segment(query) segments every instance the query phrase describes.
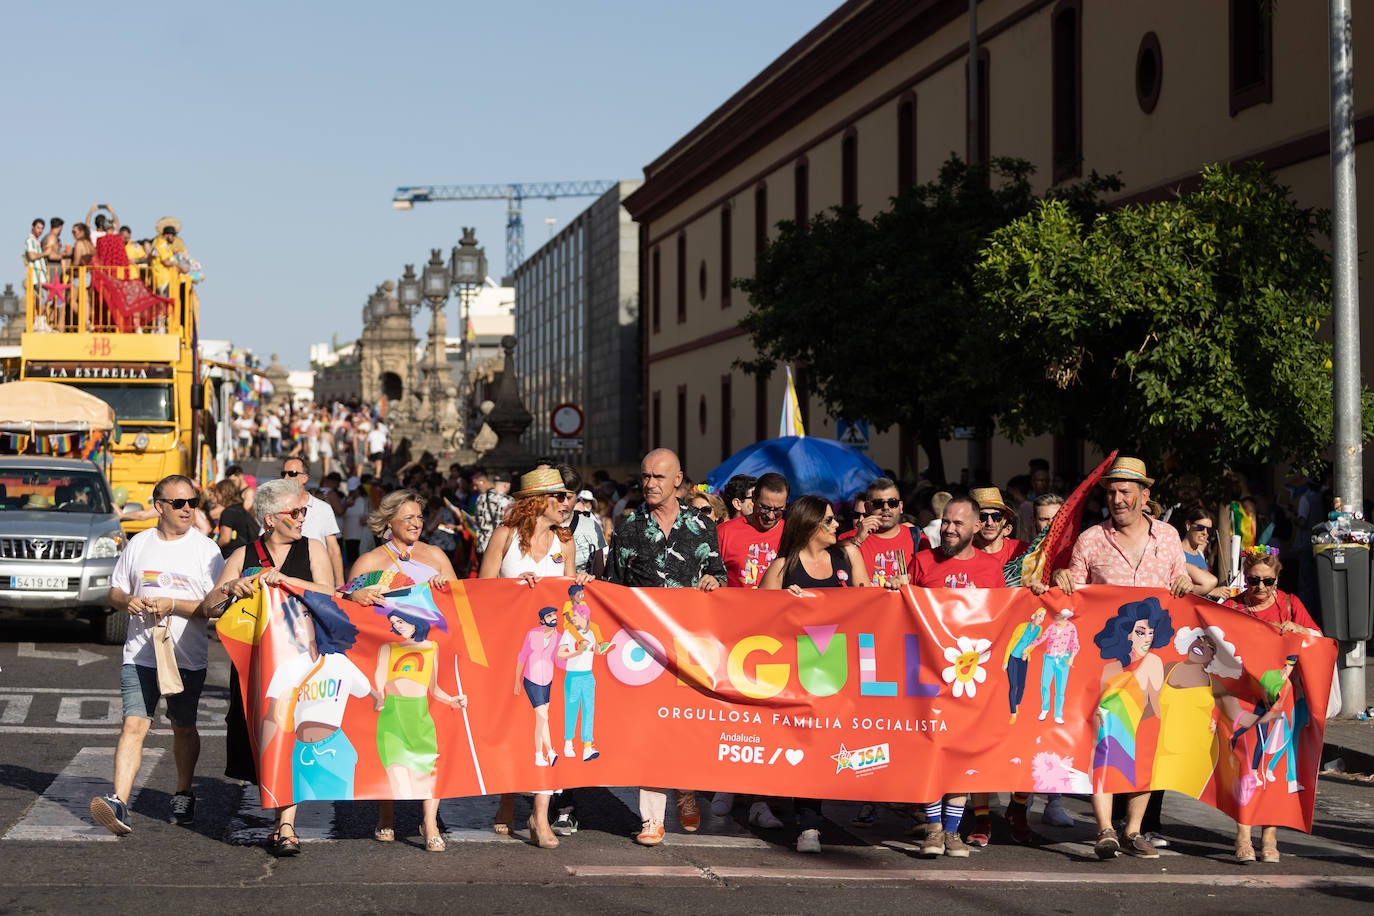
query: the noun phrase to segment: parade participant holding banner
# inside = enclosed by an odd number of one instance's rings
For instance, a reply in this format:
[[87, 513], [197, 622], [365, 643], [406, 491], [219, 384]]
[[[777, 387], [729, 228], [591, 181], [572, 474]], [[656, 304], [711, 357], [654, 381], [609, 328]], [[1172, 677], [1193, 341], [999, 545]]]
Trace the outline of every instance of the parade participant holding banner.
[[225, 565], [215, 542], [192, 528], [198, 500], [192, 479], [172, 474], [155, 484], [152, 501], [158, 515], [157, 526], [134, 535], [120, 555], [111, 576], [110, 602], [115, 612], [130, 615], [121, 671], [123, 722], [115, 752], [113, 792], [90, 800], [90, 811], [95, 821], [119, 837], [132, 832], [127, 807], [142, 759], [143, 746], [161, 693], [154, 641], [158, 627], [173, 644], [182, 691], [167, 696], [167, 715], [171, 722], [178, 783], [171, 807], [171, 822], [187, 827], [194, 822], [195, 802], [191, 783], [201, 746], [197, 725], [198, 704], [207, 669], [208, 639], [206, 623], [199, 607]]
[[[386, 595], [386, 580], [399, 573], [412, 583], [425, 583], [437, 590], [456, 578], [449, 557], [440, 548], [419, 541], [424, 523], [424, 512], [418, 495], [412, 490], [399, 490], [387, 495], [367, 521], [373, 534], [382, 544], [359, 557], [350, 571], [349, 599], [360, 604], [393, 607]], [[398, 712], [398, 700], [428, 697], [431, 693], [441, 702], [456, 708], [466, 702], [465, 697], [450, 697], [440, 691], [432, 679], [424, 684], [411, 681], [421, 689], [416, 694], [406, 685], [379, 674], [377, 688], [385, 697], [378, 728], [379, 745], [393, 746], [387, 737], [407, 730], [401, 719], [414, 723], [422, 735], [426, 727], [423, 720], [428, 719], [428, 729], [433, 730], [426, 699], [423, 711], [411, 716]], [[422, 830], [427, 851], [442, 852], [447, 847], [437, 824], [439, 798], [422, 797]], [[390, 801], [381, 801], [373, 837], [382, 843], [394, 840], [394, 804]], [[415, 749], [413, 754], [383, 754], [383, 760], [405, 769], [408, 763], [420, 765], [425, 755], [423, 749]], [[413, 621], [401, 616], [401, 623], [421, 640]], [[402, 636], [395, 623], [392, 630]], [[388, 765], [388, 776], [396, 778]]]
[[[573, 531], [567, 526], [575, 496], [557, 469], [546, 467], [522, 475], [514, 503], [507, 512], [504, 523], [494, 530], [483, 556], [478, 578], [520, 578], [532, 588], [544, 577], [574, 575], [578, 584], [584, 584], [592, 578], [588, 573], [576, 573]], [[535, 712], [535, 753], [537, 766], [553, 766], [558, 758], [549, 732], [548, 709], [552, 694], [553, 659], [557, 646], [557, 609], [545, 607], [538, 612], [539, 625], [528, 633], [516, 666], [515, 693], [524, 692]], [[551, 791], [534, 794], [533, 811], [528, 821], [532, 844], [551, 850], [560, 844], [548, 820]], [[493, 827], [496, 833], [508, 834], [514, 814], [515, 795], [502, 795]]]
[[902, 521], [903, 503], [896, 483], [886, 476], [871, 480], [862, 496], [864, 514], [851, 535], [855, 544], [859, 547], [867, 570], [874, 586], [885, 587], [890, 579], [899, 579], [903, 585], [907, 581], [917, 553], [930, 548], [930, 544], [922, 531]]
[[[657, 447], [642, 460], [640, 478], [644, 502], [619, 522], [612, 537], [607, 574], [613, 583], [634, 587], [692, 588], [710, 593], [724, 584], [727, 575], [719, 553], [716, 528], [712, 522], [679, 503], [675, 492], [684, 479], [679, 460], [673, 451]], [[661, 843], [665, 833], [666, 789], [640, 788], [642, 828], [635, 841], [652, 847]], [[701, 821], [693, 790], [678, 791], [679, 819], [686, 831], [695, 831]]]
[[[230, 553], [214, 590], [203, 601], [203, 611], [212, 617], [230, 599], [246, 597], [262, 585], [276, 586], [284, 583], [327, 594], [335, 589], [327, 553], [322, 543], [302, 536], [304, 517], [308, 511], [307, 495], [300, 484], [287, 478], [265, 482], [254, 492], [253, 515], [264, 535]], [[226, 719], [226, 777], [256, 784], [259, 778], [237, 672], [230, 666], [230, 704]], [[277, 856], [298, 855], [301, 846], [294, 827], [296, 805], [277, 807], [269, 842]]]
[[[1103, 584], [1168, 589], [1176, 598], [1195, 591], [1177, 531], [1166, 523], [1150, 518], [1145, 512], [1154, 479], [1147, 477], [1145, 463], [1134, 457], [1118, 457], [1097, 482], [1105, 490], [1109, 518], [1081, 533], [1073, 547], [1069, 568], [1054, 571], [1053, 583], [1067, 595], [1083, 584]], [[1167, 846], [1167, 841], [1159, 834], [1162, 793], [1136, 792], [1127, 794], [1126, 838], [1136, 855], [1150, 857], [1144, 846]], [[1113, 858], [1122, 848], [1113, 826], [1112, 793], [1096, 792], [1092, 799], [1099, 830], [1096, 852], [1101, 859]], [[1135, 843], [1136, 837], [1143, 837], [1146, 843]]]
[[[828, 502], [819, 497], [807, 495], [797, 499], [789, 509], [777, 557], [768, 568], [759, 587], [763, 589], [785, 589], [797, 596], [805, 595], [805, 589], [867, 585], [868, 576], [859, 548], [850, 541], [839, 543], [836, 536], [838, 521]], [[820, 853], [820, 829], [822, 819], [820, 798], [794, 798], [794, 806], [801, 828], [796, 843], [796, 851], [806, 853]]]

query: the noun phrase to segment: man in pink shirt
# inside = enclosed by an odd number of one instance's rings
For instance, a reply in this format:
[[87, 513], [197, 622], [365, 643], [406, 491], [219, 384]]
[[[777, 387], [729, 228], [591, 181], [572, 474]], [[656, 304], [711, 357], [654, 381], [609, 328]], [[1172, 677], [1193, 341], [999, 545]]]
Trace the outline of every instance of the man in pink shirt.
[[[1110, 518], [1082, 532], [1075, 543], [1068, 568], [1054, 571], [1053, 584], [1069, 595], [1077, 585], [1100, 584], [1165, 589], [1178, 598], [1195, 590], [1188, 573], [1179, 535], [1172, 526], [1149, 517], [1145, 512], [1153, 479], [1148, 477], [1143, 460], [1119, 456], [1097, 483], [1106, 490], [1106, 500]], [[1162, 805], [1162, 793], [1146, 792], [1127, 794], [1125, 831], [1129, 852], [1146, 858], [1157, 856], [1149, 847], [1169, 845], [1158, 832], [1159, 809]], [[1113, 858], [1122, 848], [1112, 827], [1112, 793], [1094, 793], [1092, 802], [1100, 833], [1095, 849], [1100, 859]], [[1150, 829], [1142, 835], [1142, 823], [1147, 819], [1147, 804]]]

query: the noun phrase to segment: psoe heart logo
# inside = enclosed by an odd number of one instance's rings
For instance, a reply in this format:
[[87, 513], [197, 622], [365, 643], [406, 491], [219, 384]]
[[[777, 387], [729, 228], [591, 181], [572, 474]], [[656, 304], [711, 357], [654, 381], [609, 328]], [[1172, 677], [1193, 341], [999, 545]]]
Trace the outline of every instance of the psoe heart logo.
[[889, 744], [885, 743], [851, 750], [842, 743], [837, 754], [830, 755], [837, 765], [836, 774], [849, 770], [859, 777], [886, 767], [890, 762]]

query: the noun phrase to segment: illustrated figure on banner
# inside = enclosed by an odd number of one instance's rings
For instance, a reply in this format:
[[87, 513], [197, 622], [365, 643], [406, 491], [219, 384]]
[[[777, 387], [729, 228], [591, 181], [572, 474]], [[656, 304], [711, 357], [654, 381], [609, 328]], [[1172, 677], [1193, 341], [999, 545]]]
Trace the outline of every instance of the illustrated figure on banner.
[[1033, 649], [1043, 644], [1041, 687], [1041, 709], [1038, 720], [1044, 721], [1050, 714], [1052, 707], [1055, 724], [1064, 724], [1063, 711], [1069, 671], [1080, 649], [1077, 627], [1072, 621], [1073, 611], [1065, 607], [1057, 613], [1053, 622], [1032, 644]]
[[[260, 747], [266, 749], [278, 732], [295, 733], [291, 754], [292, 802], [317, 799], [353, 800], [357, 752], [341, 727], [348, 698], [371, 696], [376, 711], [383, 709], [384, 699], [365, 674], [343, 653], [355, 644], [359, 631], [341, 610], [327, 620], [306, 610], [295, 596], [288, 596], [281, 602], [288, 640], [299, 654], [277, 667], [265, 693], [269, 704], [263, 720]], [[265, 804], [282, 805], [288, 800], [264, 799]]]
[[396, 799], [429, 799], [434, 797], [437, 759], [439, 755], [436, 726], [430, 711], [430, 697], [455, 710], [468, 704], [466, 695], [450, 695], [439, 688], [437, 674], [437, 644], [428, 638], [431, 627], [447, 631], [442, 615], [413, 607], [383, 607], [377, 607], [377, 613], [385, 615], [392, 631], [400, 639], [382, 644], [378, 654], [374, 683], [384, 698], [377, 725], [377, 745], [379, 756]]
[[1143, 719], [1158, 712], [1158, 697], [1164, 675], [1163, 660], [1151, 650], [1166, 646], [1175, 633], [1168, 611], [1154, 597], [1122, 605], [1093, 639], [1106, 663], [1102, 671], [1092, 772], [1095, 792], [1128, 792], [1140, 790], [1146, 781], [1141, 779], [1137, 766], [1137, 733]]
[[556, 654], [559, 664], [565, 668], [564, 685], [564, 756], [572, 759], [575, 755], [573, 740], [580, 711], [581, 721], [582, 761], [590, 761], [600, 756], [594, 737], [596, 683], [593, 668], [596, 656], [603, 655], [615, 646], [603, 640], [599, 627], [591, 621], [591, 610], [585, 600], [584, 586], [576, 584], [569, 587], [569, 601], [565, 604], [563, 613], [565, 625], [559, 638]]
[[1015, 723], [1019, 706], [1023, 698], [1029, 665], [1029, 656], [1043, 632], [1043, 624], [1046, 613], [1044, 608], [1037, 608], [1032, 614], [1030, 621], [1019, 623], [1013, 631], [1004, 655], [1002, 670], [1007, 673], [1010, 714], [1009, 723]]
[[1234, 723], [1245, 715], [1241, 703], [1221, 681], [1239, 678], [1243, 672], [1242, 660], [1220, 626], [1196, 627], [1183, 626], [1176, 634], [1172, 646], [1184, 660], [1167, 664], [1158, 696], [1159, 734], [1153, 762], [1151, 784], [1172, 789], [1199, 799], [1216, 771], [1221, 743], [1218, 730], [1218, 711], [1225, 715], [1227, 723]]
[[558, 642], [557, 626], [558, 610], [551, 606], [544, 606], [537, 611], [539, 626], [530, 629], [523, 640], [516, 660], [514, 692], [518, 695], [523, 690], [535, 712], [534, 741], [536, 767], [554, 766], [558, 757], [552, 746], [548, 718], [555, 664], [554, 660]]

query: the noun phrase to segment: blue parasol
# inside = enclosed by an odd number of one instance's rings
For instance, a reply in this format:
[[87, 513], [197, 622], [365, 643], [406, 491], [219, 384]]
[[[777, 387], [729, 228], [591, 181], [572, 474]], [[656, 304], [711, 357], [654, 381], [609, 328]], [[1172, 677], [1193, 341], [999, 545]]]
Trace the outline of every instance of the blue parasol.
[[754, 443], [737, 452], [707, 475], [707, 482], [712, 490], [718, 492], [730, 478], [738, 474], [758, 476], [771, 471], [782, 474], [790, 483], [792, 497], [808, 494], [819, 496], [834, 502], [846, 501], [875, 478], [883, 475], [882, 470], [864, 454], [836, 440], [806, 436], [788, 436]]

